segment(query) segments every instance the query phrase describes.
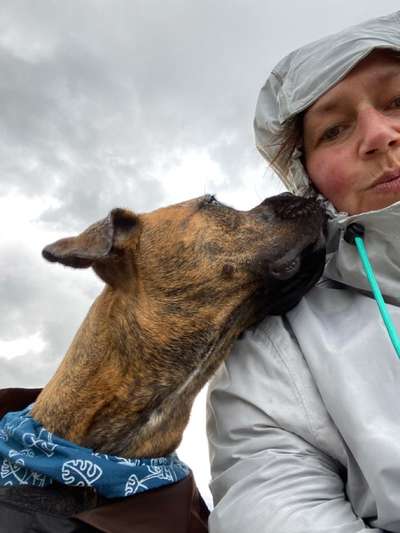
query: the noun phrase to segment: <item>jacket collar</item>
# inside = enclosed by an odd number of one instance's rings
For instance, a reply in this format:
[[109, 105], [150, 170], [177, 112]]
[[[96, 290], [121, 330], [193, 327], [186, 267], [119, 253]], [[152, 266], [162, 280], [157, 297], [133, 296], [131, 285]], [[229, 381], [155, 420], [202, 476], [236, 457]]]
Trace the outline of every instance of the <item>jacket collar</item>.
[[328, 278], [356, 289], [371, 292], [369, 284], [364, 272], [355, 246], [347, 243], [344, 239], [344, 234], [348, 226], [355, 222], [363, 225], [365, 229], [364, 242], [378, 282], [382, 292], [388, 302], [400, 306], [400, 300], [399, 287], [400, 273], [400, 201], [383, 209], [350, 216], [340, 212], [328, 220], [328, 225], [327, 262], [324, 275]]

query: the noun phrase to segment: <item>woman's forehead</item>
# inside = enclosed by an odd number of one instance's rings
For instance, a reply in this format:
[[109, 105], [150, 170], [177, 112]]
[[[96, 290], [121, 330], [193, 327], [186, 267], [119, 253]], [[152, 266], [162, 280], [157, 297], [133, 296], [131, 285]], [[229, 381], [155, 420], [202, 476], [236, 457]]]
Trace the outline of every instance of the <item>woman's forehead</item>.
[[370, 87], [384, 87], [386, 83], [400, 76], [400, 53], [392, 50], [375, 50], [368, 56], [362, 60], [339, 82], [316, 100], [305, 112], [308, 117], [312, 116], [319, 117], [324, 114], [333, 112], [340, 106], [342, 98], [346, 96], [347, 91], [351, 91], [355, 89], [355, 83], [358, 79], [360, 82], [369, 81]]

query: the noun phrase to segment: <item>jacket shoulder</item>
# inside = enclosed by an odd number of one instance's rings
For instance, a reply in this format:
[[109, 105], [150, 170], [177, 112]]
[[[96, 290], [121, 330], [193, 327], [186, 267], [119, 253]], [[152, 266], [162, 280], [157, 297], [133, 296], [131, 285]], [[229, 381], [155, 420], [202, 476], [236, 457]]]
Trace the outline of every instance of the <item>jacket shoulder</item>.
[[221, 366], [209, 385], [209, 408], [216, 412], [220, 427], [225, 426], [228, 434], [235, 425], [274, 425], [296, 433], [310, 442], [315, 442], [316, 425], [314, 404], [321, 401], [296, 338], [285, 317], [276, 316], [266, 319], [256, 327], [246, 332], [236, 343], [229, 357]]

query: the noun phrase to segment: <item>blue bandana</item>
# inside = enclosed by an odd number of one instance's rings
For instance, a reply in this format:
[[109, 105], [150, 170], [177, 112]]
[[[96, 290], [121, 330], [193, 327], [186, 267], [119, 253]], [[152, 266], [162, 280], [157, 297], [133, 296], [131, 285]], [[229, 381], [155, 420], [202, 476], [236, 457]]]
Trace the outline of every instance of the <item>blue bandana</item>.
[[30, 416], [33, 404], [23, 410], [6, 414], [0, 422], [0, 486], [29, 485], [42, 487], [51, 485], [54, 479], [62, 484], [81, 487], [86, 486], [94, 487], [101, 495], [110, 498], [128, 496], [174, 483], [183, 479], [189, 474], [189, 468], [177, 458], [176, 454], [152, 459], [127, 459], [94, 452], [90, 449], [78, 446], [49, 432]]

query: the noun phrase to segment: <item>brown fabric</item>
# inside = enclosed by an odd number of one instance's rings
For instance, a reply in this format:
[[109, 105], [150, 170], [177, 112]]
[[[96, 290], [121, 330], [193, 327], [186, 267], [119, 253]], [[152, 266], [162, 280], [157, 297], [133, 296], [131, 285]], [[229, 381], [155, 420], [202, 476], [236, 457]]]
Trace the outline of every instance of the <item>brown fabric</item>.
[[23, 409], [35, 401], [42, 389], [38, 388], [27, 389], [21, 388], [8, 388], [4, 389], [0, 389], [0, 419], [8, 412], [18, 411]]
[[106, 533], [206, 533], [208, 529], [207, 524], [209, 512], [197, 490], [192, 474], [188, 478], [172, 485], [132, 496], [111, 504], [106, 504], [91, 510], [80, 513], [74, 517], [89, 525], [93, 526]]
[[[169, 486], [114, 501], [110, 500], [95, 508], [81, 512], [71, 517], [100, 531], [108, 533], [208, 533], [208, 519], [209, 511], [196, 487], [192, 474], [185, 479]], [[7, 412], [20, 410], [35, 401], [42, 389], [24, 389], [10, 388], [0, 390], [0, 419]]]
[[208, 520], [210, 512], [206, 504], [200, 494], [193, 480], [193, 496], [191, 512], [190, 519], [190, 523], [188, 531], [190, 533], [203, 533], [208, 532]]

